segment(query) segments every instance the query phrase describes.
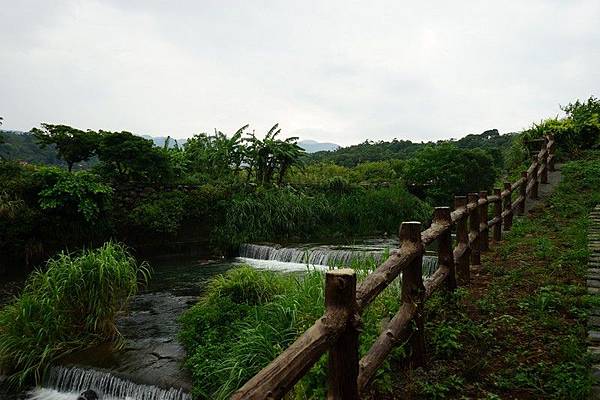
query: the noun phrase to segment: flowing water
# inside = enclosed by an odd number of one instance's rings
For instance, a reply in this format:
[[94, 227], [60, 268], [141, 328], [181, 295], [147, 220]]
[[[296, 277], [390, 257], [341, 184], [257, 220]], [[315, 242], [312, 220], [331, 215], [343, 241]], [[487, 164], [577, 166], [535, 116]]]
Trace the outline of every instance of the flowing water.
[[[79, 393], [90, 388], [100, 394], [102, 400], [188, 400], [191, 378], [181, 367], [185, 352], [176, 339], [178, 328], [177, 318], [198, 299], [209, 279], [239, 264], [248, 264], [257, 268], [286, 272], [301, 272], [311, 268], [326, 270], [332, 266], [351, 265], [353, 261], [367, 258], [380, 262], [385, 255], [398, 242], [391, 240], [371, 240], [355, 245], [339, 245], [307, 244], [290, 247], [260, 244], [245, 244], [240, 247], [239, 258], [211, 263], [188, 259], [166, 259], [152, 262], [152, 277], [147, 287], [132, 299], [127, 311], [117, 319], [118, 329], [126, 339], [122, 347], [114, 348], [110, 345], [98, 346], [69, 356], [63, 361], [64, 366], [53, 366], [41, 387], [35, 388], [26, 393], [7, 395], [0, 390], [0, 398], [36, 400], [76, 400]], [[20, 283], [11, 281], [9, 285], [0, 283], [0, 305], [13, 295]], [[423, 260], [423, 272], [426, 277], [437, 269], [437, 257], [426, 255]]]
[[54, 367], [46, 380], [44, 387], [35, 389], [29, 392], [29, 399], [36, 400], [76, 400], [79, 394], [87, 390], [93, 390], [103, 400], [131, 399], [146, 400], [191, 400], [191, 396], [180, 389], [162, 389], [155, 386], [136, 384], [128, 380], [122, 379], [106, 372], [99, 371], [92, 369], [86, 369], [74, 367], [67, 368], [63, 367]]
[[[289, 247], [282, 247], [277, 245], [257, 244], [241, 244], [238, 260], [258, 267], [287, 270], [298, 269], [306, 270], [307, 265], [320, 269], [325, 269], [329, 267], [350, 266], [353, 261], [367, 259], [380, 263], [397, 241], [371, 241], [361, 244], [349, 246], [345, 245], [305, 245]], [[438, 267], [437, 256], [426, 254], [423, 258], [423, 276], [430, 276]]]

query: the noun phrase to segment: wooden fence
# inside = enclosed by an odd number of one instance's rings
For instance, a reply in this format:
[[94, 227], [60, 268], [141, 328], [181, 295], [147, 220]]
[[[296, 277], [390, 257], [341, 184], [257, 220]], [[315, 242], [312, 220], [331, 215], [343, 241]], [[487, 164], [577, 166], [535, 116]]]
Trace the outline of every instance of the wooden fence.
[[[325, 285], [325, 313], [291, 345], [233, 395], [230, 399], [280, 399], [303, 377], [325, 352], [329, 352], [328, 369], [328, 399], [354, 400], [358, 399], [394, 347], [409, 337], [412, 365], [421, 367], [425, 362], [425, 346], [423, 310], [424, 301], [438, 288], [445, 287], [450, 290], [470, 283], [470, 269], [481, 265], [480, 253], [489, 249], [490, 233], [493, 243], [502, 240], [502, 230], [510, 230], [514, 214], [524, 215], [527, 198], [534, 199], [538, 197], [538, 185], [548, 183], [548, 171], [553, 171], [555, 142], [552, 137], [546, 137], [539, 152], [533, 156], [533, 163], [515, 183], [505, 182], [503, 189], [495, 188], [491, 196], [485, 191], [455, 197], [453, 212], [449, 207], [436, 207], [430, 227], [421, 232], [421, 222], [402, 222], [400, 229], [400, 247], [357, 286], [355, 273], [351, 268], [327, 271]], [[360, 315], [371, 302], [402, 273], [401, 307], [366, 354], [359, 360]], [[423, 281], [422, 260], [425, 247], [437, 240], [438, 268], [430, 277]], [[452, 230], [456, 231], [456, 242], [453, 249]], [[491, 211], [494, 217], [488, 220]]]

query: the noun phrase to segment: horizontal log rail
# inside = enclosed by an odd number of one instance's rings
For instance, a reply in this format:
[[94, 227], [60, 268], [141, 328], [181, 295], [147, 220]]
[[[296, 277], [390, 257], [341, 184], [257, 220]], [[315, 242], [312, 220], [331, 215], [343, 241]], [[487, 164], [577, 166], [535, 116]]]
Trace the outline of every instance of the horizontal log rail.
[[[523, 215], [527, 198], [537, 198], [539, 183], [547, 183], [547, 174], [554, 169], [554, 153], [555, 143], [552, 137], [546, 137], [539, 152], [535, 154], [529, 168], [513, 183], [505, 182], [503, 189], [495, 188], [491, 196], [485, 191], [456, 197], [453, 211], [448, 207], [436, 207], [430, 227], [421, 231], [421, 222], [403, 222], [400, 227], [399, 248], [391, 252], [390, 256], [357, 285], [355, 272], [350, 269], [339, 269], [326, 272], [325, 289], [326, 312], [292, 344], [270, 363], [232, 395], [231, 399], [282, 399], [325, 353], [329, 351], [327, 399], [354, 400], [359, 399], [391, 351], [400, 344], [408, 340], [411, 351], [411, 363], [416, 366], [424, 365], [426, 358], [423, 313], [423, 304], [435, 291], [444, 288], [451, 290], [460, 285], [468, 285], [470, 280], [470, 268], [481, 265], [480, 254], [489, 248], [491, 230], [493, 243], [502, 240], [502, 230], [510, 231], [515, 213]], [[372, 301], [400, 275], [402, 284], [400, 308], [362, 359], [358, 359], [358, 341], [360, 329], [360, 316]], [[438, 242], [438, 269], [423, 281], [422, 260], [425, 246]], [[456, 231], [456, 241], [452, 239], [452, 231]], [[489, 219], [490, 206], [494, 217]]]

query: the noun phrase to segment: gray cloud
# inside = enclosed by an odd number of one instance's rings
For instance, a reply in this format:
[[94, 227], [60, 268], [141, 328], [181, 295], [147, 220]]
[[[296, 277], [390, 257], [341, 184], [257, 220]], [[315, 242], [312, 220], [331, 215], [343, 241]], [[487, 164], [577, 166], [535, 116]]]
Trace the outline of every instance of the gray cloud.
[[348, 144], [370, 139], [404, 138], [422, 140], [455, 137], [492, 128], [511, 132], [559, 112], [558, 104], [600, 92], [600, 30], [596, 20], [600, 12], [599, 1], [459, 1], [451, 2], [345, 1], [141, 1], [32, 1], [4, 2], [0, 16], [0, 47], [4, 53], [0, 65], [0, 111], [7, 129], [28, 129], [42, 122], [63, 122], [84, 128], [123, 129], [141, 133], [182, 137], [216, 128], [229, 132], [249, 122], [259, 133], [279, 121], [288, 134], [312, 134], [314, 139]]

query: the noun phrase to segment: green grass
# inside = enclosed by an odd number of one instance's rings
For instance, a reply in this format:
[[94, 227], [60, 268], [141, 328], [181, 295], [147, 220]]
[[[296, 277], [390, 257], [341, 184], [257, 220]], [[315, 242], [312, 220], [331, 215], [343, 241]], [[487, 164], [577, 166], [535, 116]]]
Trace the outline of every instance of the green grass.
[[[302, 275], [261, 271], [248, 267], [239, 267], [212, 281], [202, 299], [182, 317], [182, 329], [179, 337], [190, 355], [185, 365], [192, 371], [194, 386], [193, 393], [201, 399], [224, 399], [269, 363], [324, 313], [324, 272], [311, 270]], [[392, 285], [374, 302], [363, 316], [363, 327], [360, 346], [361, 352], [365, 353], [380, 332], [383, 320], [391, 318], [399, 306], [399, 285]], [[318, 399], [325, 397], [326, 367], [325, 355], [308, 374], [295, 387], [289, 398], [303, 398]], [[371, 259], [353, 262], [360, 280], [376, 265]], [[386, 363], [375, 384], [383, 390], [389, 390], [389, 363]], [[396, 353], [402, 354], [402, 347]]]
[[45, 269], [33, 272], [28, 279], [21, 295], [0, 311], [0, 369], [9, 375], [12, 384], [22, 385], [32, 378], [39, 382], [47, 366], [69, 352], [101, 342], [118, 339], [119, 335], [115, 325], [115, 315], [126, 306], [130, 297], [136, 293], [140, 280], [146, 280], [148, 272], [144, 264], [139, 265], [122, 245], [108, 242], [99, 248], [75, 254], [61, 253], [48, 261]]
[[354, 237], [362, 235], [397, 231], [399, 222], [409, 220], [426, 221], [431, 215], [431, 207], [411, 194], [401, 185], [396, 184], [389, 187], [371, 188], [354, 187], [342, 193], [324, 191], [304, 192], [292, 188], [260, 189], [235, 194], [225, 205], [226, 210], [220, 224], [216, 226], [212, 234], [212, 240], [220, 249], [237, 249], [240, 243], [261, 241], [314, 240], [325, 238]]
[[543, 206], [534, 210], [532, 217], [516, 219], [513, 228], [502, 242], [483, 258], [484, 271], [475, 278], [471, 287], [461, 289], [462, 293], [451, 295], [439, 293], [426, 305], [427, 319], [426, 334], [430, 358], [426, 369], [407, 371], [402, 378], [395, 381], [397, 395], [412, 398], [455, 398], [588, 399], [592, 381], [586, 351], [586, 318], [591, 307], [599, 304], [600, 300], [588, 295], [584, 285], [588, 254], [587, 241], [588, 216], [591, 209], [600, 202], [600, 161], [597, 156], [571, 162], [562, 166], [563, 180]]
[[[483, 281], [450, 293], [438, 292], [426, 303], [428, 363], [425, 369], [407, 370], [404, 357], [407, 349], [401, 346], [393, 352], [380, 371], [366, 398], [388, 399], [399, 398], [437, 399], [454, 398], [520, 398], [585, 399], [591, 384], [585, 352], [585, 318], [590, 307], [600, 302], [587, 295], [583, 285], [587, 255], [586, 238], [587, 216], [592, 206], [600, 202], [600, 161], [591, 159], [563, 165], [564, 179], [543, 209], [538, 209], [532, 219], [518, 218], [503, 242], [484, 256]], [[193, 374], [194, 394], [202, 399], [224, 399], [271, 361], [323, 313], [324, 273], [310, 270], [304, 275], [285, 275], [243, 267], [214, 280], [201, 301], [183, 316], [180, 337], [189, 354], [186, 365]], [[363, 315], [363, 328], [360, 339], [360, 353], [364, 354], [381, 331], [383, 325], [399, 308], [399, 288], [396, 283], [382, 293]], [[325, 397], [326, 377], [326, 355], [296, 386], [288, 397], [294, 399], [316, 399]], [[360, 281], [375, 265], [371, 259], [353, 263]]]

